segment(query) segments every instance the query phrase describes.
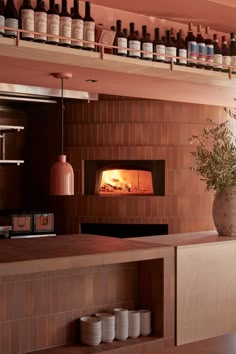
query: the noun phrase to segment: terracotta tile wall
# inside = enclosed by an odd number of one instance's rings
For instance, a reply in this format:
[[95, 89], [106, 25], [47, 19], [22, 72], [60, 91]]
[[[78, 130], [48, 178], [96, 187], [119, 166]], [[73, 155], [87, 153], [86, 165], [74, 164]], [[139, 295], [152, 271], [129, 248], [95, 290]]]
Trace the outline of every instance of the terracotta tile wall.
[[137, 292], [137, 265], [133, 263], [124, 263], [126, 264], [95, 267], [57, 272], [48, 272], [6, 277], [0, 278], [0, 354], [21, 354], [41, 349], [75, 342], [78, 337], [77, 327], [78, 323], [77, 319], [84, 315], [88, 315], [117, 307], [135, 308]]
[[[56, 213], [56, 227], [58, 233], [80, 232], [80, 223], [163, 223], [169, 225], [169, 233], [187, 232], [213, 229], [213, 225], [211, 213], [213, 194], [205, 191], [205, 186], [196, 175], [189, 170], [192, 160], [190, 152], [192, 148], [189, 144], [188, 139], [191, 135], [200, 132], [206, 124], [206, 119], [211, 118], [217, 122], [222, 121], [225, 117], [223, 108], [219, 107], [163, 101], [116, 98], [102, 96], [102, 100], [95, 102], [67, 103], [66, 108], [65, 135], [65, 149], [75, 171], [75, 196], [66, 198], [48, 197], [49, 187], [49, 173], [50, 165], [56, 160], [56, 155], [60, 150], [58, 136], [59, 119], [47, 114], [47, 109], [43, 108], [34, 113], [35, 118], [31, 127], [31, 153], [29, 157], [31, 168], [35, 177], [33, 182], [36, 188], [30, 191], [28, 202], [35, 207], [45, 208], [49, 207]], [[82, 160], [98, 160], [150, 159], [164, 159], [166, 163], [165, 181], [166, 185], [166, 193], [164, 197], [157, 196], [153, 197], [133, 196], [126, 197], [92, 196], [83, 195], [83, 181]], [[43, 127], [44, 139], [38, 139]], [[40, 167], [34, 161], [41, 159]]]

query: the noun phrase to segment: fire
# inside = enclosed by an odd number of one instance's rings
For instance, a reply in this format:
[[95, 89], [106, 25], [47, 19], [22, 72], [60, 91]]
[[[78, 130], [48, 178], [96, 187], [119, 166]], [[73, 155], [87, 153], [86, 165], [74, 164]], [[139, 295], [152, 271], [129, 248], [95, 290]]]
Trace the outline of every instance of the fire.
[[106, 170], [102, 172], [102, 175], [100, 187], [100, 193], [105, 194], [105, 193], [109, 194], [113, 193], [120, 194], [124, 193], [143, 194], [153, 194], [152, 177], [151, 172], [147, 171], [137, 170], [127, 170], [129, 169], [123, 170], [115, 169], [113, 170]]

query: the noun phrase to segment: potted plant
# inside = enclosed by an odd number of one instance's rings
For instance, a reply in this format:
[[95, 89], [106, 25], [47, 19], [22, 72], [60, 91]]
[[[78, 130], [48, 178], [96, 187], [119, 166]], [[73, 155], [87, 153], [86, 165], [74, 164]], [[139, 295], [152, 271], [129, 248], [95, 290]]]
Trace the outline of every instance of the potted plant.
[[189, 139], [191, 144], [195, 144], [195, 151], [190, 152], [194, 158], [194, 164], [190, 168], [191, 170], [196, 172], [206, 184], [206, 190], [214, 190], [215, 194], [213, 205], [213, 218], [217, 232], [222, 236], [236, 236], [236, 150], [235, 137], [228, 125], [228, 121], [221, 123], [215, 123], [211, 120], [208, 120], [209, 124], [199, 135], [194, 135]]

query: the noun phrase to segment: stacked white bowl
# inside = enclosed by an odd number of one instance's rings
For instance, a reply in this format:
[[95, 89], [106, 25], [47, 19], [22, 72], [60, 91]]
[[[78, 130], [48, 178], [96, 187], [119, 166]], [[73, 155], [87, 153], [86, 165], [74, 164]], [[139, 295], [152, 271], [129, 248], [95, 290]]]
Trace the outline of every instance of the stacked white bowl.
[[146, 309], [141, 309], [143, 310], [139, 310], [140, 314], [140, 331], [141, 335], [146, 336], [150, 334], [151, 332], [151, 311]]
[[115, 336], [117, 340], [123, 341], [127, 339], [128, 337], [128, 322], [129, 324], [128, 317], [128, 310], [126, 309], [120, 308], [116, 308], [115, 310], [114, 308], [115, 320]]
[[83, 344], [94, 346], [98, 345], [101, 341], [102, 334], [101, 319], [97, 317], [87, 316], [85, 317], [81, 317], [80, 320], [80, 339]]
[[130, 311], [128, 312], [129, 320], [129, 324], [128, 329], [129, 337], [132, 338], [137, 338], [140, 334], [140, 312], [138, 311]]
[[104, 342], [109, 343], [113, 341], [115, 337], [115, 318], [114, 314], [108, 313], [97, 313], [96, 315], [101, 321], [102, 331], [102, 335], [101, 339], [103, 343]]

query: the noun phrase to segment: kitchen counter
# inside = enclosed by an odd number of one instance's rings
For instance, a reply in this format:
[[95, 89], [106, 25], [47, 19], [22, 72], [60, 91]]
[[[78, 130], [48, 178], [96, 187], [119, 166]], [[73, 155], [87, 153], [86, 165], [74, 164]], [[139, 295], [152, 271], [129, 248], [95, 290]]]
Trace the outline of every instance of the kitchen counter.
[[30, 239], [1, 240], [0, 255], [0, 276], [12, 275], [47, 271], [64, 270], [72, 268], [76, 268], [101, 265], [152, 259], [160, 257], [162, 250], [169, 246], [156, 243], [155, 244], [131, 240], [126, 240], [110, 237], [83, 234], [79, 235], [65, 235], [53, 237]]

